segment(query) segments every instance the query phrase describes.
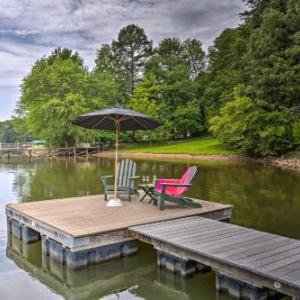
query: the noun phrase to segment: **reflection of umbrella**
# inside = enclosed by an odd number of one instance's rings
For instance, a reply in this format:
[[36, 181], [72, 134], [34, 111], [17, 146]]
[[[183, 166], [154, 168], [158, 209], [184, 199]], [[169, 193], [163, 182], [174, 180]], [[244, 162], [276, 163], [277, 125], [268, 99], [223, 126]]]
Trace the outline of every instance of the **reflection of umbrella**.
[[117, 186], [118, 164], [118, 158], [119, 138], [120, 130], [124, 131], [135, 130], [144, 130], [155, 129], [161, 125], [158, 121], [148, 116], [138, 112], [131, 110], [118, 107], [114, 107], [90, 113], [79, 116], [72, 122], [79, 126], [91, 129], [115, 130], [116, 134], [115, 153], [115, 171], [114, 194], [114, 199], [110, 200], [107, 205], [110, 206], [119, 206], [123, 204], [117, 197]]

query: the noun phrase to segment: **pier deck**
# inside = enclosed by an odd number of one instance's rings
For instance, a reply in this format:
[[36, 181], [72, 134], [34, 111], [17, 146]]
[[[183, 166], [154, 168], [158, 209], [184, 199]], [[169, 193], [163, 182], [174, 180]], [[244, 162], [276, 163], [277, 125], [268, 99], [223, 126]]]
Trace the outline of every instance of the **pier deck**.
[[266, 288], [300, 299], [300, 241], [239, 226], [200, 217], [191, 217], [183, 219], [139, 226], [128, 228], [133, 232], [132, 236], [151, 244], [156, 248], [163, 259], [159, 263], [174, 269], [181, 260], [197, 262], [210, 267], [217, 273], [217, 288], [226, 288], [234, 296], [239, 297], [243, 296], [243, 292], [250, 287], [247, 284], [260, 290], [260, 295], [254, 297], [253, 290], [246, 296], [251, 299], [269, 299], [267, 295], [263, 293]]
[[50, 200], [27, 203], [10, 204], [6, 206], [6, 210], [8, 229], [13, 235], [27, 243], [35, 242], [40, 239], [42, 240], [42, 253], [73, 269], [78, 269], [88, 265], [136, 253], [138, 249], [137, 240], [131, 237], [127, 229], [132, 226], [198, 215], [219, 220], [228, 220], [231, 216], [231, 206], [201, 200], [202, 208], [184, 208], [169, 204], [164, 211], [160, 211], [157, 206], [150, 205], [146, 202], [141, 202], [134, 196], [131, 202], [124, 201], [124, 207], [107, 207], [103, 195], [90, 196]]
[[103, 195], [96, 195], [94, 196], [89, 196], [59, 199], [13, 204], [7, 205], [8, 215], [13, 214], [13, 217], [22, 217], [29, 227], [37, 228], [45, 226], [58, 233], [66, 234], [72, 237], [76, 238], [126, 229], [132, 226], [197, 215], [211, 216], [217, 219], [229, 219], [231, 216], [231, 205], [227, 205], [200, 200], [202, 208], [185, 208], [171, 204], [167, 205], [165, 210], [161, 211], [156, 206], [150, 205], [147, 201], [141, 202], [135, 196], [131, 202], [123, 201], [124, 207], [107, 207]]

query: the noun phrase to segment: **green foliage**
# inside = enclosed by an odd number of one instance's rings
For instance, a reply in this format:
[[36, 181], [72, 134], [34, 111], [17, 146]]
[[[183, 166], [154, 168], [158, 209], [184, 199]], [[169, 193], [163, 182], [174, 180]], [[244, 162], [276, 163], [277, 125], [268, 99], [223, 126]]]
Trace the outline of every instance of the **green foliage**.
[[286, 107], [288, 108], [299, 105], [300, 83], [300, 4], [298, 0], [288, 0], [286, 1], [265, 1], [265, 8], [248, 20], [251, 31], [245, 57], [246, 64], [245, 71], [245, 83], [246, 94], [255, 99], [263, 99], [279, 107]]
[[103, 102], [108, 106], [113, 106], [117, 104], [122, 103], [122, 96], [120, 91], [120, 87], [116, 81], [108, 74], [96, 71], [94, 71], [89, 74], [87, 81], [87, 87], [85, 93], [87, 99], [103, 99]]
[[243, 77], [243, 56], [246, 50], [247, 42], [247, 30], [240, 28], [236, 28], [234, 29], [226, 29], [218, 36], [214, 42], [214, 45], [209, 48], [209, 56], [208, 54], [209, 62], [206, 78], [206, 86], [203, 98], [210, 113], [215, 114], [218, 109], [225, 103], [231, 100], [234, 95], [234, 88], [240, 85], [241, 80]]
[[104, 76], [111, 77], [116, 76], [116, 73], [114, 59], [113, 54], [111, 48], [111, 46], [107, 44], [103, 44], [100, 49], [97, 50], [97, 54], [96, 55], [94, 72], [103, 74]]
[[128, 105], [131, 109], [139, 111], [155, 118], [159, 118], [158, 97], [160, 90], [160, 85], [156, 83], [154, 74], [149, 76], [146, 76], [144, 80], [135, 88], [133, 95], [129, 100]]
[[[102, 108], [117, 98], [117, 93], [115, 88], [115, 84], [103, 75], [97, 74], [89, 74], [87, 69], [83, 64], [82, 60], [77, 53], [73, 54], [71, 51], [66, 49], [62, 50], [58, 49], [53, 52], [49, 57], [45, 57], [37, 61], [33, 67], [31, 72], [24, 78], [22, 86], [22, 94], [19, 105], [18, 114], [22, 115], [26, 114], [26, 124], [30, 133], [52, 145], [72, 145], [80, 140], [87, 141], [93, 141], [95, 138], [95, 134], [99, 136], [99, 133], [90, 133], [76, 126], [72, 125], [71, 121], [78, 115], [82, 113]], [[107, 98], [107, 102], [102, 99]]]
[[292, 133], [292, 123], [294, 119], [293, 114], [287, 111], [283, 111], [269, 110], [268, 107], [260, 107], [247, 97], [239, 97], [238, 98], [226, 104], [220, 111], [219, 115], [211, 119], [211, 124], [210, 131], [214, 134], [227, 146], [244, 154], [256, 156], [264, 156], [277, 155], [285, 152], [291, 149], [294, 145], [294, 141]]
[[178, 106], [175, 110], [173, 114], [174, 122], [174, 131], [177, 136], [182, 136], [186, 138], [188, 137], [197, 135], [198, 133], [203, 131], [203, 128], [201, 122], [199, 108], [196, 102], [189, 102], [188, 105], [182, 106]]
[[30, 138], [27, 134], [25, 135], [18, 133], [12, 121], [11, 120], [8, 120], [0, 122], [0, 143], [9, 143], [24, 142], [30, 140]]
[[[68, 93], [62, 101], [60, 98], [52, 98], [38, 106], [35, 106], [30, 112], [28, 116], [28, 122], [32, 131], [38, 134], [39, 138], [47, 141], [51, 145], [57, 146], [66, 144], [71, 145], [79, 142], [80, 140], [85, 141], [89, 141], [93, 140], [93, 135], [96, 131], [87, 131], [72, 124], [72, 120], [78, 115], [90, 111], [94, 106], [94, 109], [101, 108], [101, 103], [92, 99], [87, 102], [84, 96], [78, 94]], [[41, 118], [44, 122], [40, 122]]]
[[161, 41], [153, 56], [149, 60], [146, 65], [146, 76], [152, 76], [155, 80], [160, 90], [157, 94], [158, 114], [159, 118], [165, 125], [162, 130], [170, 132], [164, 136], [171, 136], [175, 138], [181, 137], [194, 136], [201, 134], [204, 130], [204, 111], [199, 94], [199, 81], [196, 79], [204, 72], [205, 56], [200, 42], [194, 39], [189, 39], [183, 42], [176, 38], [167, 38]]
[[295, 121], [293, 125], [293, 134], [295, 141], [296, 145], [298, 145], [299, 147], [300, 143], [300, 121], [299, 119]]

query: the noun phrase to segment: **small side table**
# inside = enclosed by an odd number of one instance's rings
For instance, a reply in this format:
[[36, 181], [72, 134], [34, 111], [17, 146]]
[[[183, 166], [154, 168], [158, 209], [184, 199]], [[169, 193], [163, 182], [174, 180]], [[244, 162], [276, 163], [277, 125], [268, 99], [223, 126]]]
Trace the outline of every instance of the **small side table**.
[[137, 187], [143, 190], [145, 194], [143, 196], [140, 200], [142, 202], [145, 198], [147, 196], [151, 197], [150, 198], [149, 203], [151, 203], [153, 199], [155, 204], [154, 192], [155, 188], [156, 187], [152, 184], [142, 184]]

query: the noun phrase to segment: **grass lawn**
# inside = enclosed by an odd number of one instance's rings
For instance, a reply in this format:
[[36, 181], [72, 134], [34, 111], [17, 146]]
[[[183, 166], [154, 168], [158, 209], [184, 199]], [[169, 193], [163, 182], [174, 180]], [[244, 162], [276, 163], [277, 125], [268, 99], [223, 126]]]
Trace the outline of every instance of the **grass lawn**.
[[153, 145], [145, 144], [128, 144], [122, 145], [122, 151], [126, 152], [147, 153], [170, 154], [181, 154], [204, 155], [231, 155], [236, 153], [225, 148], [215, 137], [207, 137], [195, 138], [191, 139], [176, 141], [167, 142], [163, 144], [151, 144]]

